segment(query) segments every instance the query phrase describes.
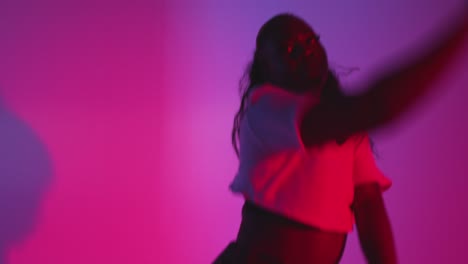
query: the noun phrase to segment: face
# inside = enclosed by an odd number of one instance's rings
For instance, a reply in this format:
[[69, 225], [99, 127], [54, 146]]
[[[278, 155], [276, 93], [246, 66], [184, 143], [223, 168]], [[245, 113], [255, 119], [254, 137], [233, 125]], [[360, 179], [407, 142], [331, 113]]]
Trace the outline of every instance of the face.
[[267, 42], [265, 51], [265, 60], [268, 70], [268, 74], [273, 82], [286, 88], [299, 91], [314, 91], [319, 93], [326, 79], [328, 71], [328, 63], [326, 53], [323, 46], [319, 41], [319, 37], [305, 22], [293, 17], [287, 17], [279, 29], [271, 39]]

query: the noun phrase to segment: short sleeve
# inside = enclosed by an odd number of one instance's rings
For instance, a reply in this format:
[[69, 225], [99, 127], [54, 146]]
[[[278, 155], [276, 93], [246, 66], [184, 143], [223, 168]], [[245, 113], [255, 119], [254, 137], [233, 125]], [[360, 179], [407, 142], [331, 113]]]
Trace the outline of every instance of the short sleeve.
[[392, 186], [392, 181], [386, 177], [378, 167], [375, 160], [372, 150], [369, 137], [367, 134], [357, 137], [356, 141], [356, 145], [354, 159], [354, 167], [353, 176], [354, 186], [370, 183], [378, 183], [382, 191], [388, 190]]
[[265, 86], [260, 88], [253, 93], [246, 115], [246, 123], [249, 128], [262, 143], [263, 146], [270, 151], [283, 151], [289, 149], [297, 149], [301, 147], [301, 143], [298, 128], [298, 115], [301, 103], [298, 97], [274, 87]]

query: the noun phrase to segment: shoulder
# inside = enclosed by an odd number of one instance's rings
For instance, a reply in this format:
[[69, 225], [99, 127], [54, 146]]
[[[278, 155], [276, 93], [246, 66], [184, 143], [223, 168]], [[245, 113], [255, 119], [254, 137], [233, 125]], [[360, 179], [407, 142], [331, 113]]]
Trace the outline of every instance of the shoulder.
[[253, 88], [250, 97], [250, 104], [254, 104], [262, 100], [266, 100], [275, 101], [281, 105], [288, 102], [294, 102], [300, 104], [307, 102], [313, 101], [313, 99], [310, 95], [306, 94], [300, 94], [294, 93], [280, 87], [266, 83], [268, 84], [263, 84]]

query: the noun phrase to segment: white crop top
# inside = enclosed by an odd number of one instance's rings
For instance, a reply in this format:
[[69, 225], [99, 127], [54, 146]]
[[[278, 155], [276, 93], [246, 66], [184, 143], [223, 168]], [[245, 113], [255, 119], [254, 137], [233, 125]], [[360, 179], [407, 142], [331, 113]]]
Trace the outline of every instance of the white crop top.
[[333, 140], [322, 145], [308, 148], [304, 147], [300, 136], [299, 127], [304, 111], [314, 103], [309, 97], [291, 93], [271, 85], [264, 85], [255, 89], [250, 96], [247, 109], [240, 125], [240, 163], [238, 171], [229, 188], [235, 193], [242, 194], [244, 198], [266, 209], [302, 223], [327, 231], [342, 232], [350, 232], [354, 224], [354, 215], [351, 208], [354, 194], [354, 187], [359, 184], [377, 182], [384, 191], [392, 185], [391, 181], [385, 177], [376, 165], [367, 134], [353, 136], [340, 145]]

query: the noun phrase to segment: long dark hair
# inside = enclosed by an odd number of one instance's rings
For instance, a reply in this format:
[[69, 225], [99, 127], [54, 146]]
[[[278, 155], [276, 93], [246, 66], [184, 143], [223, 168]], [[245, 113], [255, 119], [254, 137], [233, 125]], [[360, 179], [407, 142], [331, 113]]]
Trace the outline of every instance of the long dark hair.
[[252, 61], [247, 67], [239, 83], [239, 92], [241, 99], [240, 106], [234, 118], [234, 122], [231, 137], [233, 146], [237, 156], [239, 157], [239, 145], [238, 143], [240, 135], [240, 123], [243, 117], [247, 107], [247, 101], [253, 89], [254, 88], [267, 82], [268, 78], [265, 73], [264, 59], [261, 54], [267, 43], [277, 43], [281, 34], [279, 32], [285, 30], [285, 21], [292, 20], [301, 21], [306, 24], [301, 18], [289, 13], [283, 13], [275, 16], [266, 22], [260, 29], [256, 38], [256, 47]]
[[241, 100], [240, 106], [236, 114], [235, 114], [233, 127], [231, 135], [232, 144], [237, 156], [239, 157], [239, 146], [238, 142], [240, 137], [240, 123], [244, 116], [245, 111], [247, 107], [247, 101], [253, 88], [262, 84], [266, 82], [262, 76], [258, 56], [257, 50], [254, 55], [254, 59], [252, 61], [247, 67], [244, 74], [239, 82], [239, 92]]
[[233, 146], [237, 156], [239, 157], [239, 147], [238, 143], [240, 135], [240, 123], [247, 107], [247, 100], [253, 88], [263, 84], [267, 81], [264, 72], [264, 66], [262, 66], [261, 55], [260, 56], [261, 50], [265, 45], [268, 42], [273, 40], [275, 35], [278, 30], [279, 26], [284, 19], [293, 18], [298, 18], [291, 14], [280, 14], [273, 17], [262, 26], [259, 31], [256, 38], [256, 47], [252, 61], [247, 67], [239, 83], [239, 92], [241, 99], [240, 107], [235, 116], [231, 137]]
[[[264, 47], [268, 42], [276, 42], [278, 30], [285, 19], [303, 20], [291, 14], [280, 14], [272, 18], [261, 27], [256, 39], [256, 47], [252, 61], [247, 67], [242, 77], [239, 82], [239, 92], [241, 100], [239, 108], [234, 118], [233, 127], [231, 135], [232, 145], [238, 158], [240, 154], [239, 146], [240, 134], [240, 124], [248, 107], [247, 102], [252, 90], [256, 87], [268, 82], [268, 77], [265, 73], [265, 68], [263, 59], [261, 54]], [[329, 69], [326, 83], [322, 91], [321, 101], [337, 104], [341, 104], [340, 100], [343, 96], [340, 83], [336, 73]], [[345, 142], [347, 138], [337, 139], [337, 143], [341, 144]], [[348, 73], [355, 70], [353, 67]]]

